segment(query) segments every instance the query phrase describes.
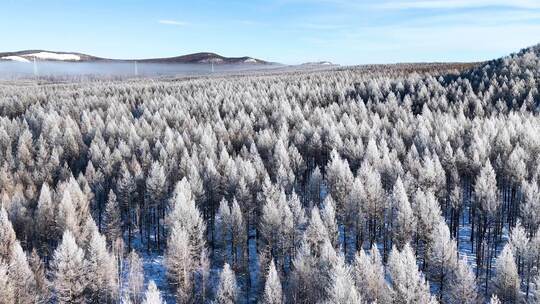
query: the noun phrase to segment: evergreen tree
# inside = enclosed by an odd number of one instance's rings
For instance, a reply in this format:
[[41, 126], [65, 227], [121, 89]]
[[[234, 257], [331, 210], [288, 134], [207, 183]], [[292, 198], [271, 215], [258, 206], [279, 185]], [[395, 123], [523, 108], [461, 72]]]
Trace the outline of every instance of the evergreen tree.
[[428, 252], [428, 271], [431, 281], [439, 285], [439, 299], [442, 299], [446, 292], [446, 288], [449, 286], [452, 279], [452, 275], [456, 270], [458, 265], [457, 248], [456, 242], [451, 239], [448, 227], [445, 222], [439, 222], [439, 223], [433, 232], [433, 236], [430, 238], [433, 240]]
[[190, 244], [188, 235], [186, 231], [180, 228], [175, 226], [172, 230], [169, 238], [165, 263], [167, 268], [167, 273], [170, 284], [171, 284], [176, 292], [176, 298], [178, 303], [189, 303], [191, 298], [193, 297], [193, 276], [197, 266], [196, 261], [193, 260], [193, 249]]
[[6, 211], [3, 206], [0, 209], [0, 244], [2, 244], [0, 247], [0, 260], [4, 261], [9, 262], [12, 248], [16, 242], [16, 236], [11, 223], [9, 219]]
[[450, 283], [448, 285], [448, 290], [444, 299], [446, 303], [452, 303], [475, 304], [479, 303], [479, 296], [478, 296], [476, 279], [474, 273], [468, 264], [467, 257], [463, 255], [463, 258], [458, 261], [457, 266], [451, 277]]
[[414, 254], [409, 244], [406, 244], [401, 251], [394, 247], [391, 252], [388, 259], [388, 270], [391, 280], [391, 284], [394, 294], [393, 302], [401, 304], [426, 303], [433, 301], [429, 292], [429, 286], [418, 268]]
[[330, 289], [328, 292], [329, 297], [326, 303], [337, 303], [350, 304], [363, 303], [354, 284], [353, 278], [350, 272], [349, 266], [345, 263], [343, 255], [337, 259], [337, 262], [332, 271], [331, 278]]
[[17, 299], [17, 303], [24, 304], [29, 303], [27, 304], [35, 303], [38, 298], [34, 274], [30, 268], [26, 255], [23, 250], [18, 241], [16, 241], [12, 247], [11, 257], [9, 265], [9, 278], [12, 280], [15, 292], [15, 298]]
[[165, 304], [165, 302], [162, 298], [161, 294], [154, 281], [150, 279], [147, 290], [145, 294], [145, 298], [142, 303], [145, 304]]
[[0, 299], [2, 299], [2, 303], [9, 304], [16, 304], [16, 291], [12, 280], [9, 276], [9, 267], [4, 262], [0, 260]]
[[136, 252], [132, 251], [128, 256], [127, 263], [127, 277], [128, 279], [126, 289], [127, 287], [128, 297], [132, 302], [136, 304], [141, 303], [142, 299], [142, 295], [144, 286], [144, 277], [142, 261]]
[[216, 303], [221, 304], [234, 304], [237, 302], [238, 296], [237, 284], [234, 272], [230, 267], [229, 264], [225, 263], [222, 271], [220, 275], [219, 284], [216, 295]]
[[111, 244], [122, 235], [121, 219], [120, 214], [120, 210], [116, 195], [111, 189], [108, 195], [103, 222], [104, 224], [104, 233], [107, 237], [108, 243]]
[[369, 257], [362, 249], [356, 254], [352, 269], [354, 281], [359, 294], [363, 299], [369, 303], [390, 303], [392, 296], [391, 291], [385, 279], [385, 273], [380, 254], [376, 246], [372, 246]]
[[329, 237], [334, 248], [339, 248], [339, 231], [338, 224], [336, 218], [334, 202], [333, 198], [329, 194], [325, 199], [323, 203], [323, 207], [321, 210], [321, 218], [326, 228]]
[[54, 253], [53, 257], [53, 261], [51, 266], [53, 274], [53, 284], [55, 292], [55, 296], [58, 303], [86, 303], [85, 291], [88, 285], [88, 269], [87, 262], [84, 258], [83, 250], [78, 246], [71, 232], [68, 230], [63, 233], [62, 241]]
[[261, 303], [268, 304], [281, 304], [284, 302], [281, 283], [273, 260], [271, 260], [265, 284], [263, 297]]
[[184, 177], [176, 186], [173, 195], [172, 202], [172, 209], [169, 214], [168, 219], [169, 226], [171, 231], [175, 228], [185, 230], [188, 236], [192, 250], [193, 258], [197, 263], [197, 266], [200, 262], [200, 258], [202, 251], [206, 245], [206, 240], [205, 236], [206, 230], [206, 225], [200, 213], [195, 204], [195, 200], [188, 182]]
[[517, 303], [521, 300], [520, 287], [520, 280], [513, 252], [511, 246], [507, 244], [497, 258], [495, 266], [496, 274], [493, 283], [494, 291], [495, 295], [499, 298], [502, 303]]
[[36, 228], [37, 236], [39, 239], [39, 247], [40, 252], [47, 256], [50, 256], [50, 249], [53, 240], [55, 240], [58, 235], [55, 226], [55, 207], [53, 203], [52, 196], [49, 186], [45, 183], [42, 187], [40, 193], [37, 206], [36, 217]]
[[94, 232], [88, 247], [87, 259], [88, 263], [88, 290], [91, 301], [98, 303], [113, 301], [117, 298], [118, 288], [118, 272], [115, 257], [107, 251], [105, 236], [100, 235], [98, 231], [94, 231]]
[[46, 276], [46, 269], [44, 264], [37, 252], [35, 248], [31, 254], [29, 258], [29, 264], [32, 271], [34, 275], [36, 283], [36, 291], [38, 294], [37, 303], [48, 303], [50, 300], [50, 283]]
[[392, 232], [395, 243], [398, 248], [399, 249], [412, 240], [413, 233], [416, 229], [416, 221], [406, 192], [400, 177], [398, 178], [393, 188], [392, 197], [392, 203], [393, 213], [391, 217], [392, 221]]

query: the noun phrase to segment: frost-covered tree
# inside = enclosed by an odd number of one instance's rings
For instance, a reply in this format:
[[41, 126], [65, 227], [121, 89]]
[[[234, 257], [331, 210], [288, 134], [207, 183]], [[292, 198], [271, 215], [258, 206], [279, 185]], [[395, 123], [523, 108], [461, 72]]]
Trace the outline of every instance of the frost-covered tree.
[[511, 246], [507, 244], [497, 258], [495, 266], [496, 275], [493, 282], [494, 294], [499, 298], [502, 303], [517, 303], [521, 300], [520, 280], [513, 252]]
[[16, 241], [11, 248], [11, 255], [9, 265], [9, 271], [8, 278], [13, 281], [14, 293], [17, 302], [22, 304], [27, 303], [33, 303], [38, 300], [37, 287], [34, 274], [29, 265], [26, 255], [23, 250], [18, 241]]
[[88, 264], [84, 257], [84, 252], [77, 244], [71, 232], [68, 230], [63, 233], [62, 241], [54, 253], [51, 267], [53, 275], [53, 284], [55, 292], [55, 296], [58, 303], [86, 303], [85, 291], [88, 286]]
[[107, 302], [116, 300], [118, 296], [118, 272], [115, 258], [107, 249], [105, 236], [100, 235], [98, 231], [94, 231], [89, 244], [87, 254], [88, 278], [88, 287], [89, 299], [94, 302]]
[[446, 293], [446, 289], [449, 287], [452, 277], [456, 270], [458, 265], [457, 248], [456, 242], [450, 237], [450, 232], [445, 222], [439, 222], [434, 231], [433, 230], [432, 243], [429, 248], [427, 258], [428, 272], [431, 280], [439, 286], [439, 299], [442, 299]]
[[16, 242], [16, 236], [12, 226], [11, 222], [8, 217], [7, 213], [3, 206], [0, 209], [0, 244], [2, 244], [0, 247], [0, 260], [8, 262], [10, 258], [12, 248]]
[[325, 199], [323, 203], [323, 207], [321, 210], [321, 218], [326, 228], [326, 230], [333, 246], [336, 248], [339, 246], [339, 230], [337, 221], [336, 216], [335, 207], [335, 203], [332, 196], [328, 195]]
[[340, 303], [349, 304], [362, 303], [362, 300], [355, 286], [353, 278], [351, 274], [350, 268], [345, 262], [343, 256], [339, 256], [337, 261], [332, 270], [331, 277], [331, 281], [329, 286], [328, 297], [327, 303]]
[[392, 222], [392, 233], [394, 241], [397, 247], [401, 248], [412, 240], [413, 233], [416, 229], [416, 218], [415, 218], [406, 192], [400, 177], [398, 178], [393, 188], [392, 197], [392, 212], [391, 216]]
[[49, 301], [51, 296], [50, 289], [50, 283], [46, 275], [46, 270], [45, 265], [35, 249], [34, 249], [30, 255], [28, 259], [29, 265], [33, 273], [35, 279], [36, 285], [36, 291], [38, 295], [36, 302], [41, 303], [45, 303]]
[[53, 240], [55, 240], [58, 234], [55, 228], [55, 206], [53, 202], [51, 190], [46, 182], [41, 188], [37, 206], [36, 215], [36, 223], [37, 227], [36, 231], [40, 243], [38, 247], [41, 253], [48, 256], [50, 255], [51, 244]]
[[243, 254], [246, 241], [247, 237], [246, 226], [244, 222], [243, 214], [240, 206], [236, 198], [233, 198], [231, 209], [231, 228], [232, 240], [233, 257], [233, 261], [236, 265], [238, 258], [238, 256]]
[[458, 262], [455, 270], [452, 274], [447, 290], [443, 299], [447, 303], [452, 303], [475, 304], [479, 303], [479, 297], [477, 289], [477, 285], [475, 275], [471, 268], [468, 264], [467, 257], [463, 256]]
[[142, 299], [142, 295], [144, 286], [144, 278], [143, 267], [141, 259], [138, 254], [134, 251], [129, 253], [127, 261], [127, 276], [128, 280], [126, 285], [128, 297], [134, 304], [141, 303]]
[[391, 252], [388, 259], [388, 271], [391, 281], [391, 286], [393, 290], [393, 303], [429, 303], [433, 301], [429, 291], [429, 286], [421, 272], [419, 271], [413, 251], [409, 244], [406, 244], [401, 251], [394, 247]]
[[142, 303], [145, 304], [165, 304], [165, 302], [162, 298], [161, 294], [154, 281], [150, 279], [147, 290], [145, 293], [144, 299]]
[[330, 193], [336, 202], [336, 207], [339, 214], [343, 215], [344, 207], [347, 197], [351, 190], [354, 178], [347, 161], [342, 159], [339, 155], [335, 149], [331, 153], [331, 159], [326, 169], [326, 179], [329, 189]]
[[219, 283], [216, 294], [216, 303], [223, 304], [236, 304], [238, 297], [238, 291], [237, 284], [234, 271], [230, 268], [229, 264], [225, 263], [220, 275], [219, 279]]
[[224, 258], [226, 258], [228, 253], [227, 247], [229, 240], [232, 236], [232, 224], [231, 211], [228, 202], [224, 199], [222, 199], [219, 205], [218, 211], [216, 215], [215, 225], [216, 224], [215, 230], [216, 230], [215, 234], [217, 235], [216, 240], [221, 247], [223, 252]]
[[193, 252], [194, 248], [190, 245], [189, 237], [186, 230], [176, 226], [175, 225], [170, 233], [168, 244], [165, 264], [167, 268], [167, 273], [169, 282], [176, 292], [176, 298], [178, 303], [188, 303], [193, 296], [193, 288], [194, 284], [193, 280], [193, 276], [197, 266], [196, 262], [193, 258]]
[[273, 260], [271, 260], [269, 267], [268, 273], [266, 279], [264, 290], [264, 293], [262, 297], [261, 303], [268, 304], [280, 304], [284, 303], [282, 288], [279, 276], [276, 269], [275, 264]]
[[111, 189], [108, 195], [105, 209], [105, 213], [103, 219], [103, 230], [109, 244], [113, 242], [122, 235], [121, 217], [120, 210], [116, 195]]
[[185, 230], [188, 236], [192, 250], [193, 257], [199, 265], [200, 256], [206, 245], [206, 239], [205, 235], [206, 231], [206, 225], [200, 213], [195, 204], [195, 200], [188, 181], [185, 178], [176, 184], [171, 203], [172, 205], [172, 209], [169, 214], [167, 221], [171, 231], [175, 228]]
[[15, 288], [13, 285], [14, 282], [12, 280], [9, 276], [9, 269], [8, 265], [1, 261], [0, 262], [0, 296], [3, 303], [10, 304], [15, 304], [16, 302]]
[[386, 303], [391, 302], [392, 292], [385, 279], [385, 274], [384, 267], [382, 263], [382, 259], [376, 246], [373, 245], [368, 256], [363, 249], [356, 254], [352, 269], [354, 281], [359, 294], [363, 299], [369, 303], [375, 302], [378, 303]]

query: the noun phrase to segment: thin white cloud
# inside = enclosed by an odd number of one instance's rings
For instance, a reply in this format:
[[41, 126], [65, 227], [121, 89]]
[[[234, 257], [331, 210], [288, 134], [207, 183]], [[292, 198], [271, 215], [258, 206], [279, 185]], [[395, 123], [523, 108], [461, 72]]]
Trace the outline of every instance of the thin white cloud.
[[495, 7], [503, 7], [521, 9], [540, 9], [540, 1], [536, 0], [407, 0], [403, 1], [397, 0], [391, 0], [374, 5], [375, 8], [400, 10], [409, 9], [447, 9], [470, 8]]
[[188, 22], [173, 20], [162, 19], [164, 20], [159, 20], [158, 23], [168, 25], [181, 26], [185, 26], [190, 24]]

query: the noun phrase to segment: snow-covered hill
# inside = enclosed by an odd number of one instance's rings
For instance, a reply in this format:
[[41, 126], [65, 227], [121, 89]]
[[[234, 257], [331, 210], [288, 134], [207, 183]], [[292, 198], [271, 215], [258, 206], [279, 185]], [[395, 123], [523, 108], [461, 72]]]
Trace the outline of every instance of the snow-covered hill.
[[69, 62], [88, 61], [92, 61], [99, 60], [100, 58], [83, 54], [77, 53], [57, 52], [37, 50], [30, 50], [26, 51], [12, 52], [4, 53], [0, 53], [0, 60], [7, 61], [27, 62], [38, 61], [65, 61]]
[[26, 50], [24, 51], [0, 53], [0, 61], [33, 62], [34, 60], [39, 61], [54, 61], [77, 62], [93, 62], [97, 61], [116, 62], [128, 62], [155, 63], [170, 64], [168, 63], [185, 64], [231, 64], [240, 65], [244, 64], [248, 65], [265, 64], [269, 64], [269, 62], [251, 57], [225, 57], [215, 53], [207, 52], [197, 53], [173, 57], [159, 58], [127, 59], [110, 59], [93, 56], [80, 53], [70, 52], [58, 52], [39, 50]]

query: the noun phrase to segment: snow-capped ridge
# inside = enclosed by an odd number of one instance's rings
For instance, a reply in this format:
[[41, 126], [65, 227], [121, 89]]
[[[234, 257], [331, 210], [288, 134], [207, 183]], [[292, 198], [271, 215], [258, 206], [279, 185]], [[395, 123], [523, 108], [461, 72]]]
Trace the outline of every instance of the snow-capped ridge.
[[6, 57], [1, 57], [0, 59], [5, 60], [21, 62], [28, 63], [31, 61], [23, 57], [19, 56], [4, 56]]
[[66, 61], [79, 61], [81, 60], [81, 56], [76, 54], [66, 53], [43, 52], [37, 52], [39, 53], [35, 53], [24, 55], [21, 56], [28, 58], [34, 58], [44, 60]]

